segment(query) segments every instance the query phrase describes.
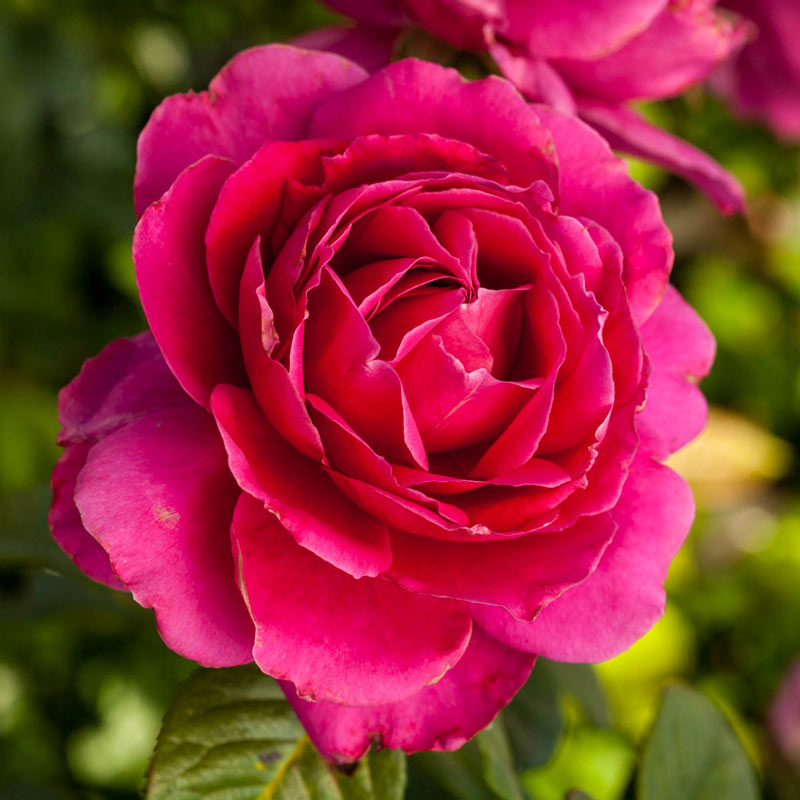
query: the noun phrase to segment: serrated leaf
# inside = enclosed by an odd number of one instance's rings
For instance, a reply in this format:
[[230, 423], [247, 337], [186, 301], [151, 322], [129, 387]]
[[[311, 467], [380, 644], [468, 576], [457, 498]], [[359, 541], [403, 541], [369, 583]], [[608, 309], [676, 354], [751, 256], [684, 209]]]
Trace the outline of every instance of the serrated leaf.
[[753, 800], [758, 800], [760, 795], [753, 769], [740, 743], [722, 713], [703, 695], [687, 687], [671, 686], [666, 689], [654, 729], [646, 745], [638, 783], [638, 800]]
[[512, 760], [510, 745], [503, 726], [501, 716], [498, 716], [490, 725], [477, 736], [478, 745], [480, 750], [483, 774], [487, 784], [500, 800], [524, 800]]
[[199, 670], [180, 687], [164, 720], [148, 773], [145, 800], [402, 800], [406, 782], [405, 757], [400, 751], [387, 751], [367, 754], [352, 770], [343, 771], [326, 763], [314, 748], [274, 680], [264, 675], [253, 665], [228, 669]]

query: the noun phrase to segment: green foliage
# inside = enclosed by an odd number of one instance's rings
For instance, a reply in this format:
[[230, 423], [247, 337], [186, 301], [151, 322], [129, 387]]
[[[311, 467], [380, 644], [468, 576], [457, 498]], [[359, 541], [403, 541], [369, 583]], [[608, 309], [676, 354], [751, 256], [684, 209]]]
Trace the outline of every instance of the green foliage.
[[638, 782], [638, 800], [758, 800], [759, 794], [753, 769], [733, 731], [719, 710], [709, 701], [696, 691], [676, 684], [665, 691], [662, 706], [653, 731], [646, 746]]
[[181, 686], [164, 720], [148, 775], [145, 800], [206, 800], [223, 797], [233, 800], [401, 800], [405, 790], [405, 755], [397, 751], [371, 752], [352, 767], [339, 769], [326, 763], [315, 750], [275, 681], [264, 675], [253, 665], [216, 670], [199, 670]]

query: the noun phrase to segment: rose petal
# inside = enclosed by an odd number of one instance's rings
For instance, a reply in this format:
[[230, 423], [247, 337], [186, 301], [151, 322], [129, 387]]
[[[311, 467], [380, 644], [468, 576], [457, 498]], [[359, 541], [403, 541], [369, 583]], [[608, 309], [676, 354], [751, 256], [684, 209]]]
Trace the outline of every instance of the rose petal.
[[108, 344], [96, 357], [89, 359], [84, 363], [78, 376], [59, 392], [58, 409], [61, 428], [57, 441], [63, 445], [80, 441], [90, 441], [100, 438], [151, 411], [176, 405], [191, 404], [191, 400], [181, 388], [167, 366], [150, 332], [146, 331], [134, 337], [117, 339]]
[[535, 0], [506, 0], [508, 19], [508, 37], [525, 43], [535, 55], [547, 58], [568, 58], [595, 59], [618, 48], [638, 33], [645, 29], [666, 5], [668, 0]]
[[719, 5], [739, 13], [755, 24], [757, 30], [753, 32], [753, 40], [737, 54], [722, 65], [713, 79], [713, 86], [744, 116], [762, 118], [782, 139], [795, 143], [800, 137], [800, 59], [796, 45], [800, 32], [800, 21], [795, 0], [722, 0]]
[[708, 374], [715, 355], [715, 340], [705, 324], [671, 285], [654, 313], [641, 329], [644, 346], [652, 365], [652, 370], [646, 403], [636, 422], [643, 451], [659, 459], [664, 459], [693, 439], [704, 427], [707, 416], [707, 403], [696, 382]]
[[303, 456], [280, 437], [265, 418], [250, 392], [225, 385], [216, 388], [212, 397], [212, 408], [227, 448], [230, 468], [242, 489], [256, 497], [276, 516], [301, 546], [355, 577], [378, 575], [388, 569], [391, 559], [386, 526], [350, 502], [331, 482], [320, 465]]
[[[545, 180], [551, 187], [556, 185], [556, 164], [547, 130], [539, 124], [536, 114], [508, 82], [492, 78], [476, 82], [466, 82], [456, 71], [413, 59], [408, 59], [391, 64], [362, 83], [322, 104], [314, 114], [311, 130], [313, 136], [331, 136], [349, 139], [368, 134], [430, 133], [471, 144], [507, 168], [515, 183], [526, 186], [537, 180]], [[497, 136], [497, 129], [505, 131], [502, 137]], [[479, 115], [474, 112], [476, 108], [483, 109]]]
[[746, 202], [743, 188], [735, 177], [707, 154], [695, 147], [649, 123], [634, 110], [621, 106], [608, 105], [595, 102], [582, 101], [580, 105], [580, 115], [602, 134], [612, 147], [661, 166], [683, 177], [693, 183], [711, 199], [723, 213], [744, 212]]
[[495, 440], [515, 417], [533, 394], [535, 390], [497, 380], [484, 368], [467, 371], [460, 360], [445, 350], [441, 336], [432, 334], [423, 339], [396, 367], [428, 454], [457, 449]]
[[86, 530], [74, 500], [76, 482], [78, 474], [85, 464], [91, 445], [83, 442], [67, 446], [54, 468], [51, 479], [53, 499], [48, 518], [48, 523], [53, 536], [59, 545], [81, 571], [94, 580], [119, 591], [127, 591], [125, 585], [121, 583], [114, 573], [107, 553]]
[[455, 0], [402, 0], [408, 16], [419, 25], [458, 49], [483, 50], [494, 37], [494, 30], [505, 26], [505, 15], [504, 0]]
[[59, 392], [59, 418], [62, 426], [58, 439], [59, 443], [67, 446], [53, 472], [51, 483], [53, 498], [48, 520], [53, 537], [80, 569], [91, 578], [116, 589], [126, 590], [112, 571], [107, 554], [94, 538], [85, 530], [74, 500], [76, 479], [94, 442], [150, 412], [177, 406], [194, 406], [193, 402], [181, 388], [165, 363], [149, 330], [130, 339], [118, 339], [108, 345], [95, 357], [85, 362], [78, 376]]
[[743, 43], [747, 32], [746, 25], [719, 14], [714, 8], [716, 0], [672, 0], [642, 33], [606, 56], [595, 60], [559, 60], [554, 65], [578, 95], [593, 98], [600, 98], [609, 102], [643, 98], [657, 99], [675, 95], [708, 76], [712, 70]]
[[517, 619], [530, 620], [545, 606], [571, 587], [583, 581], [595, 568], [617, 528], [609, 513], [579, 520], [572, 528], [555, 533], [533, 534], [504, 541], [468, 542], [449, 542], [424, 538], [397, 531], [390, 533], [394, 557], [389, 576], [408, 591], [501, 606]]
[[229, 533], [230, 521], [239, 489], [229, 476], [223, 447], [211, 416], [195, 405], [152, 413], [124, 427], [94, 445], [77, 480], [76, 503], [87, 530], [109, 554], [115, 574], [130, 589], [139, 605], [153, 607], [163, 640], [173, 650], [204, 665], [220, 667], [252, 661], [253, 628], [244, 603], [236, 587]]
[[531, 622], [517, 622], [505, 611], [485, 606], [473, 605], [473, 614], [477, 622], [492, 635], [509, 646], [559, 661], [594, 662], [610, 658], [625, 650], [645, 633], [663, 613], [665, 598], [663, 585], [669, 564], [689, 531], [694, 513], [694, 505], [690, 489], [676, 473], [644, 456], [638, 456], [612, 515], [620, 527], [596, 569], [585, 582], [569, 590], [548, 606]]
[[490, 49], [491, 54], [503, 74], [527, 99], [547, 105], [563, 113], [576, 114], [576, 102], [570, 88], [559, 74], [546, 60], [533, 56], [527, 48], [497, 42]]
[[292, 44], [298, 47], [335, 53], [359, 65], [368, 72], [375, 72], [390, 62], [399, 32], [391, 28], [384, 29], [358, 25], [354, 27], [331, 25], [308, 32], [292, 40]]
[[265, 295], [265, 283], [261, 252], [261, 243], [259, 238], [250, 250], [241, 282], [239, 308], [240, 319], [239, 323], [242, 352], [253, 392], [262, 410], [271, 424], [281, 436], [308, 457], [321, 461], [323, 457], [323, 446], [302, 399], [283, 364], [272, 357], [271, 350], [278, 342], [274, 326], [274, 316]]
[[437, 679], [458, 662], [469, 641], [472, 623], [465, 604], [408, 593], [382, 578], [355, 579], [297, 545], [275, 516], [249, 495], [243, 494], [236, 509], [232, 531], [239, 564], [239, 578], [257, 629], [254, 657], [262, 670], [281, 680], [292, 680], [300, 696], [317, 701], [361, 705], [373, 705], [405, 699]]
[[133, 255], [140, 298], [154, 336], [169, 366], [185, 390], [201, 405], [207, 405], [211, 391], [217, 383], [247, 384], [238, 339], [234, 330], [221, 314], [212, 295], [206, 270], [204, 236], [210, 214], [222, 184], [231, 173], [233, 166], [229, 161], [208, 155], [183, 172], [160, 201], [150, 206], [142, 217], [134, 232]]
[[328, 758], [340, 763], [355, 761], [363, 756], [375, 740], [384, 747], [402, 749], [409, 753], [425, 750], [453, 750], [460, 747], [493, 719], [499, 709], [507, 705], [528, 677], [534, 662], [534, 657], [506, 647], [488, 636], [476, 627], [473, 631], [469, 646], [459, 662], [439, 681], [405, 700], [395, 703], [367, 708], [356, 708], [301, 700], [290, 682], [281, 683], [287, 698], [318, 749]]
[[257, 235], [269, 246], [272, 235], [279, 224], [291, 224], [292, 220], [282, 218], [285, 213], [287, 183], [291, 181], [316, 188], [323, 178], [321, 157], [337, 151], [343, 145], [329, 140], [312, 140], [299, 142], [269, 142], [263, 146], [225, 182], [220, 191], [205, 233], [208, 275], [214, 297], [221, 311], [232, 324], [236, 325], [239, 282], [247, 254]]
[[342, 14], [376, 26], [388, 26], [397, 25], [401, 19], [400, 11], [398, 7], [398, 0], [326, 0], [327, 4]]
[[629, 176], [623, 160], [614, 157], [605, 141], [584, 123], [537, 105], [537, 112], [552, 135], [561, 167], [560, 214], [587, 218], [606, 228], [622, 249], [624, 257], [624, 278], [634, 318], [640, 325], [652, 312], [662, 293], [672, 266], [673, 256], [671, 236], [662, 219], [657, 197], [637, 184]]
[[337, 55], [303, 50], [290, 46], [274, 44], [250, 49], [237, 54], [210, 83], [209, 91], [170, 96], [156, 108], [139, 138], [134, 192], [137, 215], [163, 194], [186, 167], [209, 154], [226, 157], [238, 165], [249, 159], [261, 145], [270, 140], [293, 141], [307, 137], [309, 116], [322, 100], [362, 81], [366, 75], [362, 68]]
[[325, 399], [379, 454], [397, 461], [427, 467], [426, 456], [420, 435], [404, 394], [400, 378], [390, 365], [378, 358], [379, 346], [353, 301], [332, 271], [326, 268], [321, 275], [319, 286], [310, 293], [308, 318], [305, 325], [304, 371], [307, 390]]

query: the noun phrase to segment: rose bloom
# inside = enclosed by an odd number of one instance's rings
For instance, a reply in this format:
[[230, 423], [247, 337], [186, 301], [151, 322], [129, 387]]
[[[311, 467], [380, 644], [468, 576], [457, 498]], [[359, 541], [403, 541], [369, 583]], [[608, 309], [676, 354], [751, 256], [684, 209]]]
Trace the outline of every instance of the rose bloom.
[[722, 0], [720, 4], [735, 11], [755, 24], [757, 33], [753, 40], [732, 59], [722, 67], [714, 77], [714, 85], [743, 117], [762, 119], [779, 136], [788, 141], [800, 142], [800, 47], [800, 7], [796, 0]]
[[137, 281], [150, 332], [111, 343], [60, 394], [62, 457], [55, 470], [51, 526], [60, 545], [88, 575], [153, 608], [163, 640], [176, 652], [210, 667], [254, 662], [278, 680], [320, 751], [339, 762], [358, 759], [373, 741], [408, 751], [456, 748], [492, 719], [526, 680], [537, 654], [570, 661], [597, 661], [620, 653], [647, 630], [664, 610], [664, 573], [690, 527], [694, 504], [685, 483], [659, 461], [693, 437], [704, 424], [706, 407], [695, 381], [709, 370], [714, 344], [707, 328], [667, 282], [673, 254], [655, 196], [632, 181], [601, 137], [577, 119], [530, 105], [502, 78], [467, 83], [453, 70], [409, 59], [372, 74], [339, 56], [276, 45], [241, 52], [212, 82], [208, 92], [170, 97], [157, 108], [139, 140], [135, 196], [140, 219], [133, 239]]
[[716, 12], [714, 0], [482, 0], [325, 0], [331, 7], [359, 21], [356, 28], [330, 26], [297, 39], [303, 46], [335, 51], [371, 69], [387, 64], [403, 35], [418, 26], [456, 48], [490, 53], [502, 73], [529, 99], [581, 117], [602, 134], [612, 146], [671, 170], [696, 184], [726, 213], [744, 209], [744, 194], [736, 179], [705, 153], [653, 125], [630, 106], [630, 101], [657, 100], [674, 96], [706, 78], [716, 66], [744, 43], [749, 27], [733, 16]]

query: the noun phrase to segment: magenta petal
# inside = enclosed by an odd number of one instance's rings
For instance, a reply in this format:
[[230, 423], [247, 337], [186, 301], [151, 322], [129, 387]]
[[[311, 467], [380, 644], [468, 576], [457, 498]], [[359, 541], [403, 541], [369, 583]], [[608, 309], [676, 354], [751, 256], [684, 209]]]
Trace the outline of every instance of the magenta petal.
[[427, 467], [425, 451], [399, 377], [393, 368], [378, 356], [380, 346], [341, 282], [329, 268], [324, 268], [319, 285], [309, 294], [309, 314], [306, 322], [303, 359], [307, 389], [329, 403], [376, 452], [393, 460]]
[[525, 48], [518, 48], [497, 42], [490, 48], [490, 52], [504, 76], [515, 85], [524, 96], [530, 100], [543, 103], [563, 113], [572, 114], [576, 112], [575, 99], [568, 85], [555, 69], [546, 60], [534, 56]]
[[276, 140], [294, 141], [306, 137], [310, 112], [324, 99], [363, 80], [366, 74], [359, 66], [336, 55], [309, 51], [284, 45], [267, 45], [246, 50], [235, 56], [210, 83], [209, 91], [168, 97], [155, 110], [139, 138], [137, 150], [137, 167], [134, 190], [137, 215], [163, 194], [186, 167], [209, 154], [231, 159], [235, 164], [243, 164], [265, 141]]
[[667, 4], [667, 0], [534, 0], [506, 0], [508, 19], [508, 37], [527, 44], [531, 51], [544, 58], [565, 58], [594, 59], [618, 48], [634, 36], [644, 30]]
[[398, 5], [398, 0], [325, 0], [326, 4], [345, 15], [365, 22], [371, 25], [380, 26], [390, 26], [399, 24], [401, 20], [401, 15]]
[[583, 581], [592, 572], [616, 530], [616, 526], [609, 514], [580, 519], [572, 529], [555, 533], [531, 534], [504, 541], [451, 542], [424, 538], [396, 531], [391, 534], [394, 559], [389, 575], [400, 585], [410, 591], [444, 597], [450, 597], [503, 607], [517, 619], [531, 620], [540, 609], [569, 588]]
[[694, 505], [690, 489], [676, 473], [644, 456], [637, 456], [620, 498], [612, 514], [619, 527], [617, 533], [593, 574], [584, 582], [566, 592], [543, 610], [533, 622], [518, 622], [503, 610], [474, 604], [472, 613], [477, 622], [493, 636], [510, 646], [556, 660], [574, 662], [594, 662], [611, 658], [628, 648], [662, 616], [665, 602], [664, 581], [669, 564], [689, 531], [694, 513]]
[[800, 52], [796, 44], [800, 36], [800, 17], [795, 0], [722, 0], [721, 6], [739, 13], [756, 25], [753, 38], [741, 51], [722, 65], [713, 79], [713, 85], [725, 97], [733, 103], [738, 112], [747, 117], [757, 117], [763, 119], [777, 135], [792, 143], [800, 140]]
[[430, 33], [458, 49], [475, 50], [483, 50], [494, 37], [495, 29], [505, 27], [505, 0], [415, 0], [402, 0], [409, 18]]
[[[480, 151], [492, 157], [509, 170], [514, 182], [524, 187], [541, 178], [554, 187], [557, 169], [548, 132], [539, 122], [536, 114], [508, 82], [495, 78], [468, 83], [454, 70], [412, 59], [406, 59], [390, 65], [361, 83], [322, 104], [314, 114], [311, 130], [313, 136], [351, 138], [372, 134], [428, 133], [471, 144]], [[503, 130], [504, 136], [496, 135], [499, 129]]]
[[635, 111], [627, 107], [582, 101], [579, 107], [579, 114], [602, 134], [612, 147], [661, 166], [683, 177], [697, 186], [725, 213], [742, 212], [746, 209], [744, 190], [736, 178], [716, 161], [701, 150], [651, 124]]
[[312, 140], [299, 142], [270, 142], [262, 147], [224, 183], [210, 217], [205, 235], [208, 275], [213, 295], [221, 311], [233, 325], [237, 322], [236, 306], [240, 280], [247, 255], [255, 239], [260, 235], [268, 247], [274, 230], [280, 223], [291, 224], [292, 220], [283, 219], [288, 183], [293, 182], [315, 186], [322, 180], [321, 156], [336, 152], [336, 146], [333, 142]]
[[207, 275], [204, 240], [205, 230], [220, 188], [234, 166], [227, 160], [208, 156], [184, 171], [161, 200], [149, 207], [138, 224], [134, 234], [133, 253], [141, 302], [154, 336], [167, 362], [184, 389], [200, 404], [207, 405], [211, 391], [217, 383], [245, 384], [246, 380], [238, 339], [234, 330], [220, 312], [213, 298]]
[[76, 481], [78, 474], [84, 466], [91, 444], [81, 442], [67, 447], [54, 468], [51, 480], [53, 499], [48, 518], [48, 522], [53, 536], [59, 545], [70, 557], [78, 568], [92, 579], [112, 588], [123, 591], [127, 590], [114, 573], [107, 553], [101, 546], [85, 529], [74, 499]]
[[651, 363], [652, 369], [645, 407], [636, 419], [642, 450], [658, 459], [664, 459], [693, 439], [704, 427], [707, 416], [707, 403], [696, 382], [708, 374], [715, 355], [715, 340], [705, 324], [671, 285], [656, 310], [641, 329], [644, 346]]
[[643, 32], [618, 49], [596, 60], [565, 60], [556, 62], [555, 66], [578, 95], [618, 102], [642, 98], [657, 99], [675, 95], [707, 77], [713, 69], [741, 45], [747, 33], [747, 25], [720, 14], [714, 8], [715, 0], [672, 0]]
[[613, 156], [606, 142], [594, 131], [579, 120], [560, 114], [538, 105], [537, 112], [552, 135], [561, 168], [560, 214], [587, 218], [606, 228], [622, 249], [624, 258], [623, 276], [635, 321], [640, 324], [650, 315], [664, 290], [673, 261], [672, 238], [663, 221], [657, 197], [631, 180], [623, 161]]
[[191, 399], [180, 387], [164, 361], [152, 336], [149, 331], [129, 339], [118, 339], [108, 345], [95, 357], [85, 362], [78, 376], [59, 392], [59, 418], [61, 425], [58, 441], [67, 448], [53, 471], [52, 480], [53, 501], [48, 520], [54, 538], [80, 569], [93, 579], [117, 589], [125, 589], [114, 574], [106, 552], [85, 529], [74, 501], [76, 479], [85, 462], [91, 446], [97, 441], [150, 412], [177, 406], [194, 405]]
[[243, 489], [260, 500], [264, 506], [277, 516], [301, 546], [309, 549], [318, 556], [355, 577], [375, 576], [388, 569], [391, 559], [386, 526], [357, 507], [335, 487], [320, 465], [300, 454], [280, 437], [265, 418], [250, 392], [229, 386], [218, 386], [212, 398], [212, 408], [225, 442], [232, 473]]
[[294, 39], [292, 43], [298, 47], [335, 53], [357, 64], [369, 72], [376, 71], [390, 62], [398, 34], [397, 29], [387, 28], [383, 29], [364, 26], [349, 27], [333, 25], [308, 32]]
[[265, 510], [260, 502], [244, 493], [236, 508], [232, 531], [239, 564], [239, 579], [257, 628], [254, 658], [263, 671], [281, 680], [291, 680], [301, 696], [316, 701], [371, 705], [402, 700], [435, 681], [458, 662], [468, 643], [472, 626], [466, 604], [408, 593], [383, 578], [354, 579], [297, 544], [274, 515]]
[[274, 327], [274, 316], [265, 296], [265, 283], [261, 252], [261, 241], [257, 239], [249, 253], [240, 286], [239, 323], [242, 352], [253, 392], [266, 417], [280, 435], [305, 455], [321, 461], [324, 454], [320, 437], [310, 418], [304, 402], [291, 380], [289, 373], [284, 365], [271, 357], [271, 350], [278, 342]]
[[86, 528], [109, 554], [115, 573], [142, 606], [153, 607], [162, 637], [171, 649], [206, 666], [229, 666], [252, 661], [253, 626], [236, 584], [229, 532], [233, 510], [239, 490], [227, 470], [225, 453], [212, 417], [195, 405], [152, 413], [112, 434], [93, 447], [77, 481], [76, 502]]
[[458, 663], [439, 681], [405, 700], [391, 704], [360, 708], [301, 700], [290, 683], [282, 682], [282, 688], [315, 745], [325, 757], [340, 763], [352, 762], [363, 756], [373, 742], [378, 741], [382, 747], [401, 749], [409, 753], [425, 750], [455, 750], [491, 722], [499, 710], [507, 704], [528, 678], [535, 659], [529, 655], [504, 646], [475, 627], [468, 648]]
[[150, 332], [146, 331], [134, 337], [118, 339], [111, 342], [95, 357], [87, 360], [76, 377], [59, 392], [58, 407], [61, 426], [58, 441], [61, 445], [100, 438], [151, 411], [177, 405], [191, 404], [191, 400], [181, 388], [167, 366]]

